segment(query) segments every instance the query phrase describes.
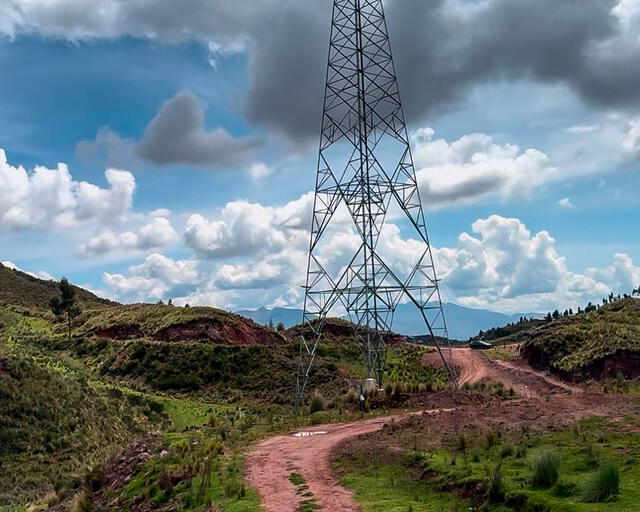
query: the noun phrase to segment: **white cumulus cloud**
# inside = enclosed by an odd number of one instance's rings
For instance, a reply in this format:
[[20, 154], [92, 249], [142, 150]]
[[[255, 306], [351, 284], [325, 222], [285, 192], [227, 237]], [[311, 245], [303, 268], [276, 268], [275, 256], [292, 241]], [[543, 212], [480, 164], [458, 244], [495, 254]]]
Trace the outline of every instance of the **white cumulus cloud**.
[[152, 211], [152, 217], [149, 223], [141, 227], [137, 233], [129, 231], [121, 233], [116, 233], [111, 230], [104, 231], [95, 236], [90, 239], [80, 247], [80, 253], [86, 256], [95, 255], [100, 255], [112, 252], [120, 252], [124, 251], [154, 249], [163, 248], [176, 241], [180, 236], [166, 217], [153, 217]]
[[131, 208], [136, 184], [133, 175], [128, 171], [112, 169], [107, 169], [105, 175], [109, 188], [103, 188], [87, 182], [73, 180], [68, 168], [65, 164], [59, 164], [54, 170], [38, 165], [31, 173], [21, 166], [16, 167], [9, 164], [4, 150], [0, 149], [0, 231], [43, 230], [49, 228], [68, 228], [83, 222], [111, 222], [125, 216]]
[[469, 204], [490, 197], [509, 198], [526, 196], [541, 185], [555, 178], [558, 170], [551, 165], [546, 154], [534, 149], [521, 150], [518, 146], [511, 144], [497, 144], [490, 135], [479, 133], [468, 134], [450, 143], [444, 139], [434, 139], [435, 132], [430, 128], [423, 128], [413, 133], [414, 158], [422, 200], [425, 208], [435, 208], [461, 204]]
[[174, 260], [157, 252], [146, 257], [141, 264], [129, 267], [127, 276], [121, 274], [103, 273], [103, 280], [115, 293], [120, 300], [157, 300], [162, 298], [166, 295], [182, 296], [185, 290], [197, 284], [199, 279], [198, 264], [197, 260]]

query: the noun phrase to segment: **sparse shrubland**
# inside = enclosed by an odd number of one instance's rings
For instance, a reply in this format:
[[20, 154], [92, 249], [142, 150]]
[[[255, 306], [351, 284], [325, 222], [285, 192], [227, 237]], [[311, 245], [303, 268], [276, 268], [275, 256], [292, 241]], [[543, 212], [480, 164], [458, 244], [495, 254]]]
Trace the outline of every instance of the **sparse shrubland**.
[[[408, 510], [410, 506], [416, 511], [447, 510], [482, 510], [488, 512], [518, 511], [571, 512], [589, 512], [600, 511], [633, 512], [640, 500], [640, 489], [635, 483], [640, 480], [640, 437], [638, 419], [629, 417], [613, 423], [599, 418], [582, 420], [575, 425], [547, 432], [522, 427], [484, 430], [470, 426], [456, 436], [438, 433], [439, 425], [429, 421], [427, 431], [421, 430], [421, 424], [417, 419], [388, 426], [381, 432], [341, 446], [335, 464], [341, 476], [341, 482], [354, 489], [363, 510]], [[625, 453], [623, 465], [616, 467], [605, 461], [597, 467], [585, 465], [584, 443], [596, 443], [600, 436], [606, 437], [606, 443], [598, 443], [599, 461], [620, 460], [620, 454]]]

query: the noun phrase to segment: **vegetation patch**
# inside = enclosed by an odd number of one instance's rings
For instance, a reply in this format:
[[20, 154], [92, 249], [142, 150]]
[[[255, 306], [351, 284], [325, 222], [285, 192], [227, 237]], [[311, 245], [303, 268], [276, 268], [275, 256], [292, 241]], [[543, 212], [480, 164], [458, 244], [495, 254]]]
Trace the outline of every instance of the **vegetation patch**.
[[0, 481], [0, 505], [25, 503], [40, 499], [54, 501], [63, 497], [82, 482], [85, 474], [93, 466], [101, 464], [116, 454], [134, 438], [168, 420], [160, 404], [148, 399], [130, 400], [128, 395], [117, 389], [92, 384], [83, 371], [71, 372], [63, 365], [57, 365], [45, 356], [29, 353], [16, 344], [1, 343], [0, 349], [0, 456], [3, 477]]
[[615, 377], [618, 372], [630, 377], [640, 377], [640, 300], [633, 298], [610, 301], [598, 309], [594, 307], [587, 312], [554, 320], [534, 330], [529, 331], [522, 347], [522, 353], [531, 364], [545, 366], [565, 376], [581, 379], [592, 377], [600, 378]]
[[[600, 418], [585, 419], [566, 428], [548, 433], [537, 433], [527, 428], [519, 428], [462, 434], [456, 439], [445, 439], [440, 443], [420, 438], [409, 423], [390, 427], [375, 435], [386, 439], [386, 443], [364, 439], [359, 443], [341, 446], [336, 463], [343, 484], [355, 490], [358, 502], [365, 511], [404, 510], [422, 511], [427, 510], [478, 510], [501, 512], [506, 510], [556, 512], [630, 512], [636, 510], [640, 497], [640, 423], [637, 417], [630, 417], [612, 423]], [[598, 445], [598, 467], [585, 463], [589, 457], [584, 447], [591, 443]]]

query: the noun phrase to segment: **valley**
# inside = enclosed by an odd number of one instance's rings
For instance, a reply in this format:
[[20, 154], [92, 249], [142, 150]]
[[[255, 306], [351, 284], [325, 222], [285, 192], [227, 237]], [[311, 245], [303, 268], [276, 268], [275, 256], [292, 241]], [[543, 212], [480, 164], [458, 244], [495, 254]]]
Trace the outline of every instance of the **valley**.
[[[78, 291], [81, 312], [72, 319], [70, 339], [65, 321], [58, 322], [41, 302], [56, 291], [49, 283], [28, 278], [17, 271], [0, 268], [0, 278], [17, 289], [5, 288], [0, 307], [0, 463], [5, 476], [0, 483], [0, 511], [65, 510], [165, 511], [178, 510], [243, 512], [328, 510], [400, 511], [464, 510], [619, 511], [634, 510], [640, 473], [640, 395], [634, 360], [638, 353], [634, 333], [640, 319], [636, 298], [620, 299], [591, 313], [506, 331], [507, 338], [493, 338], [490, 351], [457, 347], [450, 353], [461, 389], [451, 386], [435, 350], [390, 335], [387, 378], [383, 391], [367, 395], [363, 411], [358, 408], [357, 384], [366, 373], [350, 323], [338, 319], [328, 322], [311, 378], [311, 392], [300, 415], [292, 410], [294, 376], [302, 326], [277, 330], [217, 309], [154, 304], [118, 305]], [[558, 476], [550, 486], [532, 484], [532, 471], [538, 457], [548, 452], [555, 454]], [[619, 484], [605, 496], [587, 497], [600, 473], [614, 468]], [[604, 343], [603, 324], [611, 339]]]

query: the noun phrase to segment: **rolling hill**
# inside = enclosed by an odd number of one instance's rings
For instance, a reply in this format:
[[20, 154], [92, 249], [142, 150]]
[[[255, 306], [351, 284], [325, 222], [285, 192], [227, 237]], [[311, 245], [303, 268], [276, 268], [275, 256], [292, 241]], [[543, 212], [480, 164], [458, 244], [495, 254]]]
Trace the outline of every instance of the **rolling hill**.
[[[11, 269], [0, 263], [0, 305], [7, 304], [39, 309], [48, 309], [49, 300], [53, 297], [59, 295], [58, 285], [57, 281], [48, 281], [37, 278], [18, 270]], [[114, 305], [114, 302], [99, 297], [85, 289], [75, 286], [76, 294], [76, 299], [81, 308], [109, 306]]]
[[521, 353], [532, 365], [549, 369], [565, 377], [578, 380], [615, 377], [619, 372], [629, 377], [640, 377], [640, 299], [626, 298], [601, 306], [598, 310], [562, 318], [531, 329], [518, 335], [523, 342]]

